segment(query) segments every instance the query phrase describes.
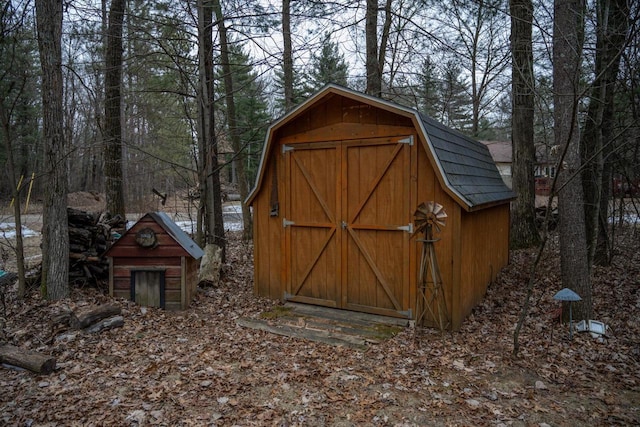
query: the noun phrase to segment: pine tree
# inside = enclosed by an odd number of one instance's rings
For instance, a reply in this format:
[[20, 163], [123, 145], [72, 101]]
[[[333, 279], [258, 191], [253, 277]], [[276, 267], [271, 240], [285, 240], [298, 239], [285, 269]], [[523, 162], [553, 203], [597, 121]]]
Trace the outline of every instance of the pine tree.
[[417, 104], [418, 110], [434, 118], [439, 118], [439, 111], [442, 111], [442, 89], [435, 63], [428, 57], [422, 62], [421, 72], [418, 78], [418, 85], [416, 90], [417, 98]]
[[323, 38], [320, 52], [313, 54], [308, 74], [308, 78], [306, 86], [308, 94], [313, 94], [326, 85], [331, 83], [343, 86], [347, 86], [348, 70], [348, 65], [344, 59], [344, 55], [340, 52], [338, 44], [331, 41], [331, 34], [327, 32]]
[[271, 119], [268, 109], [268, 102], [263, 96], [265, 85], [259, 77], [258, 73], [254, 71], [251, 58], [245, 53], [241, 46], [231, 43], [230, 55], [232, 66], [236, 99], [236, 110], [240, 141], [242, 146], [246, 153], [245, 159], [246, 163], [246, 179], [249, 185], [253, 185], [256, 175], [267, 127]]
[[[284, 93], [285, 84], [284, 83], [284, 72], [281, 66], [275, 69], [274, 74], [275, 78], [274, 85], [278, 93], [283, 96], [275, 100], [275, 109], [278, 114], [282, 114], [287, 111]], [[294, 70], [293, 77], [293, 96], [291, 97], [292, 107], [294, 107], [300, 104], [306, 99], [307, 95], [301, 73], [295, 72]]]
[[447, 63], [443, 72], [443, 77], [441, 99], [442, 97], [441, 112], [441, 119], [446, 125], [461, 131], [469, 128], [470, 120], [469, 108], [471, 101], [468, 90], [468, 85], [463, 76], [461, 67], [452, 60]]

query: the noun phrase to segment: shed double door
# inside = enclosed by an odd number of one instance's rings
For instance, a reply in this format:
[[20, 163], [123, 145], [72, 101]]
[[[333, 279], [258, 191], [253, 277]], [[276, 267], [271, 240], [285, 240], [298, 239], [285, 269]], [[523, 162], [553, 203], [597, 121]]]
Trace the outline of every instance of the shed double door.
[[285, 229], [285, 259], [287, 282], [286, 300], [393, 316], [410, 317], [409, 304], [409, 246], [411, 230], [410, 165], [412, 137], [336, 142], [299, 144], [283, 147], [286, 173], [285, 188], [286, 199], [283, 223]]

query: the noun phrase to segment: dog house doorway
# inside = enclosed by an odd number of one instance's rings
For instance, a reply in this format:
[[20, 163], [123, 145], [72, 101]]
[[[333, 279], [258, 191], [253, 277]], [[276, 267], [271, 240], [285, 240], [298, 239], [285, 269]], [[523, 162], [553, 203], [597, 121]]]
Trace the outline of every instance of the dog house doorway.
[[142, 306], [165, 308], [165, 270], [133, 270], [131, 276], [131, 300]]

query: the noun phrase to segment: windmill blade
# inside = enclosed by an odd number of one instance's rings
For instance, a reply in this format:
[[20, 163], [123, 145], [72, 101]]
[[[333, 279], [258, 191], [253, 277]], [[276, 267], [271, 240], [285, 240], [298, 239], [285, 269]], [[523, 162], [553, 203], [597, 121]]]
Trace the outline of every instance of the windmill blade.
[[447, 215], [442, 205], [434, 201], [428, 201], [420, 204], [417, 208], [414, 214], [415, 219], [414, 221], [416, 228], [414, 233], [423, 232], [426, 228], [429, 225], [433, 226], [438, 232], [441, 231], [441, 227], [445, 227]]

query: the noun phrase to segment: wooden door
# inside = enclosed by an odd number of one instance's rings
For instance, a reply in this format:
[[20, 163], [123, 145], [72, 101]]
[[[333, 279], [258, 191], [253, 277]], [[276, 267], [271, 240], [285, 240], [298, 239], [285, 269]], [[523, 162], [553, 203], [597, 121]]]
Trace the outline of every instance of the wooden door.
[[149, 270], [137, 271], [133, 270], [131, 278], [131, 299], [141, 306], [157, 307], [164, 308], [165, 304], [165, 272], [156, 270], [148, 271]]
[[285, 217], [282, 225], [288, 229], [285, 234], [288, 281], [287, 285], [288, 293], [287, 298], [296, 301], [334, 307], [340, 306], [340, 258], [337, 228], [339, 208], [338, 173], [337, 162], [340, 145], [335, 144], [312, 144], [296, 145], [295, 149], [286, 151], [287, 187], [285, 194], [287, 195]]
[[287, 300], [396, 316], [409, 316], [409, 242], [411, 214], [410, 199], [410, 138], [378, 138], [369, 140], [342, 142], [302, 144], [284, 148], [286, 171], [286, 204], [283, 225], [286, 229], [285, 238], [285, 256], [287, 268]]
[[343, 242], [343, 258], [346, 268], [343, 274], [343, 308], [389, 315], [399, 315], [409, 317], [409, 238], [412, 231], [410, 197], [410, 145], [405, 142], [384, 140], [346, 145], [344, 159], [346, 165], [343, 171], [344, 188], [343, 197], [343, 227], [345, 231]]

